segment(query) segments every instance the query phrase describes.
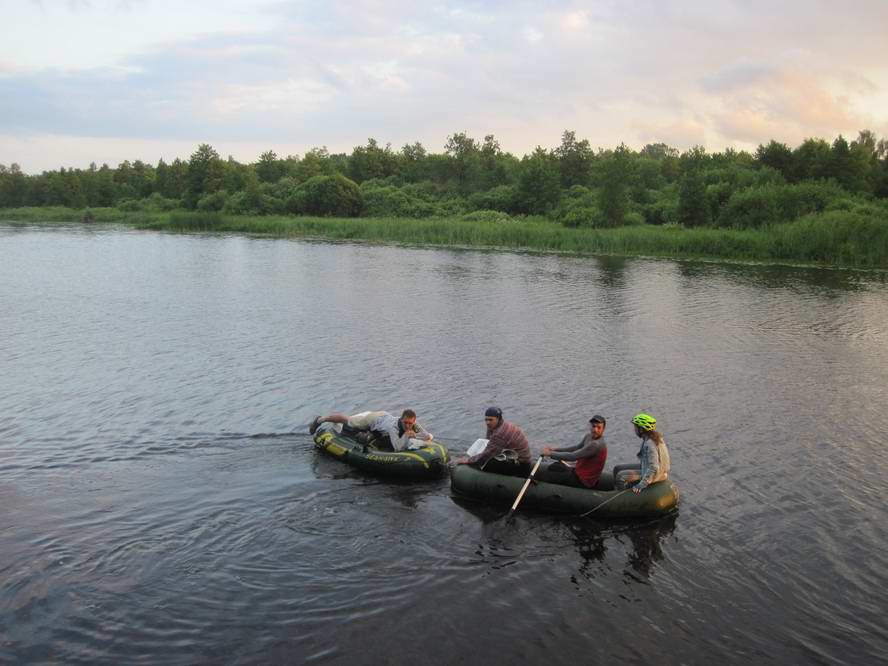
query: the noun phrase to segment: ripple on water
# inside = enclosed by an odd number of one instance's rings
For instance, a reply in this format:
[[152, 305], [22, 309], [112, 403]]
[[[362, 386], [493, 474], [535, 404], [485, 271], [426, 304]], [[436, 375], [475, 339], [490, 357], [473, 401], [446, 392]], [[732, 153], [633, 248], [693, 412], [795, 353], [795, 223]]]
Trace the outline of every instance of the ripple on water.
[[[879, 594], [886, 581], [881, 407], [888, 387], [885, 281], [838, 272], [639, 260], [442, 251], [213, 236], [31, 230], [8, 233], [1, 226], [0, 301], [4, 307], [0, 402], [0, 663], [333, 663], [363, 657], [427, 663], [481, 663], [654, 661], [803, 663], [880, 657], [888, 644]], [[452, 501], [446, 480], [420, 484], [380, 483], [314, 451], [305, 426], [318, 412], [416, 408], [422, 422], [458, 452], [483, 433], [482, 411], [499, 403], [535, 445], [578, 442], [590, 412], [607, 414], [611, 462], [632, 461], [638, 446], [627, 422], [641, 408], [657, 415], [669, 444], [682, 500], [679, 515], [652, 524], [622, 525], [554, 518], [523, 511], [506, 523], [502, 511]]]

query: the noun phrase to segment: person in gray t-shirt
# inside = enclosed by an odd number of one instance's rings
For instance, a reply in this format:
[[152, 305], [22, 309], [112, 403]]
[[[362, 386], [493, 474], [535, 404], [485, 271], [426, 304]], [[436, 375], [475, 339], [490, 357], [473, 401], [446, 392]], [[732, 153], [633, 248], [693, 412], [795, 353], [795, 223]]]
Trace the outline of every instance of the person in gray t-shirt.
[[[589, 488], [601, 488], [600, 478], [607, 458], [607, 446], [604, 436], [606, 421], [603, 416], [595, 415], [590, 420], [590, 430], [577, 445], [560, 448], [544, 447], [540, 453], [557, 461], [536, 474], [536, 479], [547, 482]], [[564, 462], [574, 462], [574, 466], [568, 465]]]

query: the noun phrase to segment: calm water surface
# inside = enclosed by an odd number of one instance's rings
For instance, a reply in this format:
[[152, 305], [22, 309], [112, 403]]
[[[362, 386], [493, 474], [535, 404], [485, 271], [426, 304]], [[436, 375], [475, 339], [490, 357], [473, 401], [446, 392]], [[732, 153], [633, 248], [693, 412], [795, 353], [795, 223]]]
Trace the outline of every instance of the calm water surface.
[[[876, 663], [888, 653], [884, 592], [888, 582], [888, 532], [884, 496], [888, 359], [888, 282], [886, 274], [610, 258], [580, 258], [89, 229], [0, 226], [0, 663], [132, 664], [259, 663], [487, 664], [666, 663]], [[521, 512], [507, 524], [502, 511], [452, 500], [448, 480], [400, 485], [360, 475], [314, 450], [305, 425], [317, 413], [410, 407], [457, 454], [483, 433], [483, 408], [497, 403], [537, 446], [578, 442], [592, 412], [607, 415], [610, 463], [631, 461], [638, 444], [627, 422], [638, 409], [655, 413], [669, 444], [682, 502], [677, 516], [634, 526]]]

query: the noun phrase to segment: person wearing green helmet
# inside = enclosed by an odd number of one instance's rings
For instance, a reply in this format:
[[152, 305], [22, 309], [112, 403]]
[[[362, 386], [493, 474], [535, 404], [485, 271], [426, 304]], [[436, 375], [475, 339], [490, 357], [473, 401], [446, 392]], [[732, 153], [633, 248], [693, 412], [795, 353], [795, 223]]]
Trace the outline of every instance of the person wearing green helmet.
[[[644, 413], [639, 413], [631, 420], [636, 434], [642, 441], [641, 446], [638, 452], [639, 463], [614, 466], [614, 478], [618, 488], [630, 487], [634, 493], [639, 493], [652, 484], [667, 478], [671, 467], [670, 456], [664, 438], [656, 429], [656, 419], [651, 415]], [[628, 486], [629, 482], [638, 480], [634, 485]]]

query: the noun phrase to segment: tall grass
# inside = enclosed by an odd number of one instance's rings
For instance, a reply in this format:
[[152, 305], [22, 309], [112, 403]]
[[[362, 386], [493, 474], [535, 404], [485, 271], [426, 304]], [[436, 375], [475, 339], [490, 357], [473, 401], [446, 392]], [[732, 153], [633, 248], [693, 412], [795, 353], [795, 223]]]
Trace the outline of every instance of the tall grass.
[[[170, 213], [127, 213], [114, 209], [92, 209], [96, 222], [116, 222], [146, 229], [191, 232], [245, 233], [281, 237], [300, 237], [423, 245], [498, 248], [585, 254], [642, 255], [675, 258], [695, 258], [825, 265], [870, 268], [888, 268], [888, 220], [881, 210], [835, 210], [810, 214], [790, 223], [749, 230], [636, 225], [612, 229], [567, 228], [542, 218], [491, 220], [452, 218], [413, 219], [403, 218], [336, 218], [269, 216], [229, 216], [217, 213], [175, 211]], [[81, 221], [84, 211], [60, 208], [0, 210], [0, 219], [31, 222]]]
[[187, 230], [211, 230], [221, 232], [239, 232], [288, 237], [315, 237], [336, 240], [358, 240], [426, 245], [516, 249], [583, 254], [645, 255], [671, 257], [705, 257], [748, 260], [767, 257], [768, 240], [764, 232], [635, 226], [612, 229], [572, 229], [540, 219], [491, 223], [451, 218], [440, 218], [419, 220], [399, 218], [339, 218], [248, 216], [206, 218], [196, 215], [172, 216], [168, 222], [158, 221], [146, 226], [153, 229]]
[[764, 261], [874, 268], [888, 268], [888, 220], [848, 211], [831, 211], [808, 215], [794, 222], [755, 230], [742, 230], [636, 225], [612, 229], [571, 229], [542, 219], [514, 220], [498, 222], [465, 220], [458, 218], [413, 219], [397, 218], [340, 218], [249, 216], [228, 217], [215, 214], [180, 214], [146, 225], [152, 228], [179, 230], [206, 230], [249, 233], [285, 237], [315, 237], [336, 240], [358, 240], [426, 245], [518, 249], [583, 254], [639, 255], [753, 261]]
[[28, 207], [0, 209], [0, 220], [9, 223], [31, 223], [35, 222], [42, 223], [67, 223], [84, 221], [88, 210], [94, 221], [107, 223], [124, 221], [128, 214], [116, 208], [99, 208], [75, 209], [59, 206], [51, 207]]

